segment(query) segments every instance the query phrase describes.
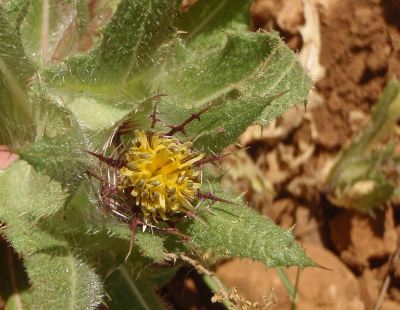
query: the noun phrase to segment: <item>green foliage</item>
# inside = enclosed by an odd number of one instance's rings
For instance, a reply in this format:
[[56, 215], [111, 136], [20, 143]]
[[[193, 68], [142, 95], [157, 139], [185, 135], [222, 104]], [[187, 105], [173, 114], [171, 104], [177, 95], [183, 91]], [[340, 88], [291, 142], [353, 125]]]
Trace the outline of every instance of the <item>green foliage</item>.
[[[185, 128], [189, 140], [199, 136], [194, 146], [209, 155], [233, 143], [249, 124], [264, 125], [290, 107], [305, 100], [312, 84], [296, 57], [275, 33], [248, 32], [250, 0], [198, 1], [187, 13], [179, 11], [179, 1], [168, 0], [136, 1], [78, 1], [17, 1], [0, 2], [0, 116], [1, 143], [9, 145], [21, 158], [11, 166], [0, 172], [0, 221], [7, 224], [7, 229], [3, 231], [15, 250], [23, 257], [32, 288], [21, 292], [26, 308], [45, 308], [90, 309], [103, 300], [111, 309], [158, 309], [162, 305], [153, 291], [173, 275], [173, 268], [161, 271], [150, 268], [153, 262], [163, 263], [167, 252], [195, 255], [211, 247], [218, 255], [261, 260], [268, 267], [297, 265], [302, 267], [317, 266], [294, 241], [291, 230], [284, 230], [241, 204], [241, 197], [236, 198], [237, 205], [217, 202], [209, 208], [214, 215], [208, 214], [205, 201], [196, 212], [198, 218], [184, 219], [178, 229], [190, 238], [190, 244], [178, 242], [178, 236], [150, 228], [135, 230], [136, 240], [130, 249], [132, 235], [129, 228], [103, 212], [98, 202], [98, 182], [85, 176], [87, 172], [97, 166], [96, 159], [83, 151], [99, 152], [114, 129], [124, 119], [132, 116], [136, 128], [149, 130], [152, 120], [150, 116], [157, 100], [157, 130], [168, 131], [168, 125], [178, 125], [189, 117], [189, 113], [197, 112], [213, 104], [215, 105]], [[213, 176], [207, 172], [207, 178], [218, 197], [230, 200]], [[85, 38], [98, 44], [86, 46]], [[8, 306], [12, 309], [14, 300], [10, 298]], [[94, 31], [96, 23], [104, 26]]]
[[173, 275], [177, 268], [157, 269], [147, 268], [139, 272], [138, 270], [134, 271], [133, 275], [122, 266], [112, 272], [105, 282], [105, 287], [107, 288], [107, 292], [112, 299], [108, 304], [110, 308], [115, 309], [127, 310], [130, 309], [141, 309], [150, 310], [163, 309], [155, 293], [155, 290], [165, 283]]
[[[292, 229], [285, 230], [276, 225], [269, 219], [260, 216], [255, 211], [240, 205], [231, 205], [224, 203], [216, 202], [213, 207], [209, 209], [204, 206], [199, 208], [196, 213], [201, 221], [197, 220], [186, 221], [181, 224], [181, 231], [186, 234], [197, 237], [191, 242], [199, 249], [207, 249], [212, 243], [212, 247], [218, 256], [249, 258], [265, 263], [266, 268], [297, 265], [303, 268], [307, 266], [319, 266], [305, 255], [305, 251], [297, 244], [293, 237]], [[229, 198], [223, 191], [218, 182], [211, 185], [215, 194], [223, 198]], [[235, 200], [240, 203], [240, 196]]]
[[32, 103], [28, 95], [28, 90], [26, 86], [26, 82], [34, 73], [34, 69], [26, 59], [15, 21], [9, 19], [5, 11], [0, 6], [0, 32], [1, 36], [0, 45], [0, 103], [0, 129], [1, 133], [0, 144], [14, 145], [21, 141], [26, 140], [33, 141], [35, 126], [32, 114]]
[[20, 157], [30, 163], [37, 171], [48, 175], [54, 180], [59, 181], [64, 188], [68, 188], [74, 191], [78, 186], [83, 174], [84, 174], [89, 162], [89, 155], [83, 151], [87, 146], [79, 141], [84, 141], [84, 139], [77, 139], [79, 132], [71, 130], [65, 134], [60, 134], [55, 137], [49, 137], [45, 135], [34, 144], [27, 145], [27, 147], [19, 148], [16, 152]]
[[[233, 143], [236, 139], [247, 127], [253, 123], [264, 125], [271, 121], [274, 117], [305, 98], [312, 84], [308, 76], [304, 72], [296, 57], [275, 33], [248, 33], [231, 31], [213, 39], [218, 39], [219, 45], [210, 51], [206, 51], [204, 46], [197, 48], [198, 53], [194, 54], [184, 46], [182, 41], [176, 40], [173, 44], [162, 47], [163, 53], [159, 58], [158, 64], [149, 73], [153, 80], [154, 90], [169, 95], [162, 98], [164, 109], [159, 110], [167, 113], [164, 119], [171, 123], [178, 123], [185, 118], [185, 113], [178, 114], [172, 111], [185, 110], [189, 107], [203, 107], [214, 101], [220, 101], [214, 110], [202, 117], [202, 127], [194, 123], [189, 126], [190, 137], [194, 138], [201, 134], [197, 142], [198, 147], [209, 153], [209, 149], [218, 152], [228, 143]], [[214, 134], [221, 130], [221, 134]]]
[[326, 181], [330, 194], [329, 198], [335, 205], [346, 208], [350, 208], [366, 212], [372, 213], [373, 208], [378, 207], [391, 198], [395, 191], [396, 186], [395, 181], [398, 174], [396, 167], [398, 160], [393, 154], [393, 143], [382, 143], [382, 138], [389, 135], [394, 129], [396, 124], [400, 118], [400, 96], [399, 85], [396, 79], [393, 79], [387, 86], [373, 110], [371, 122], [363, 128], [358, 136], [348, 147], [343, 149], [337, 157]]
[[[48, 176], [39, 177], [25, 161], [18, 161], [7, 169], [1, 172], [0, 180], [1, 194], [0, 192], [1, 221], [7, 223], [7, 228], [4, 232], [16, 251], [23, 254], [27, 272], [34, 288], [32, 300], [28, 305], [34, 309], [43, 307], [49, 309], [61, 307], [69, 309], [90, 309], [100, 301], [102, 296], [100, 277], [94, 273], [93, 268], [79, 252], [65, 240], [47, 232], [48, 226], [42, 224], [44, 218], [50, 217], [63, 207], [65, 196], [59, 183], [51, 180]], [[58, 222], [63, 220], [59, 217]]]

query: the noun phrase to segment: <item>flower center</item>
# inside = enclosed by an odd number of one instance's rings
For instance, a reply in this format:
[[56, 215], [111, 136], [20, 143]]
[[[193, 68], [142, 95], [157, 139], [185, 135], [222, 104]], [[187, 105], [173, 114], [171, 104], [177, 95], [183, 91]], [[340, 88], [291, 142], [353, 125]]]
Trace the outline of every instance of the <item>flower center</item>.
[[196, 154], [191, 148], [192, 142], [186, 142], [181, 144], [178, 139], [169, 137], [160, 137], [161, 133], [154, 134], [150, 132], [135, 130], [135, 137], [132, 143], [133, 145], [126, 154], [127, 164], [119, 170], [122, 177], [119, 190], [124, 191], [130, 191], [130, 193], [135, 199], [137, 205], [141, 207], [146, 221], [150, 214], [157, 223], [156, 215], [160, 215], [163, 220], [168, 220], [167, 214], [185, 212], [195, 210], [191, 203], [197, 194], [197, 190], [201, 188], [201, 184], [200, 171], [195, 169], [193, 164], [203, 158], [205, 154]]

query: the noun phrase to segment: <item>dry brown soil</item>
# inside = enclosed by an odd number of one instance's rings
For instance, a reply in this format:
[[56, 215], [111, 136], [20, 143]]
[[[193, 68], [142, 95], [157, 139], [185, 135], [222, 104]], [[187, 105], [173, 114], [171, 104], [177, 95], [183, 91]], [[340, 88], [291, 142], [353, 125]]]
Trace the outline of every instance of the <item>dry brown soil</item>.
[[[240, 138], [240, 142], [249, 148], [246, 158], [240, 158], [231, 164], [237, 175], [233, 186], [240, 191], [248, 190], [246, 197], [251, 204], [284, 228], [288, 228], [296, 224], [294, 234], [313, 260], [330, 269], [307, 268], [299, 273], [297, 304], [297, 309], [373, 309], [377, 305], [383, 310], [400, 309], [400, 261], [393, 265], [391, 259], [399, 246], [400, 226], [400, 207], [394, 203], [385, 205], [381, 210], [376, 210], [374, 217], [356, 212], [337, 208], [330, 203], [318, 184], [326, 166], [351, 139], [355, 137], [362, 125], [368, 123], [372, 108], [387, 83], [394, 77], [400, 78], [400, 0], [261, 0], [250, 9], [255, 28], [272, 29], [278, 30], [290, 48], [301, 53], [309, 41], [298, 29], [307, 22], [308, 17], [304, 14], [306, 2], [315, 9], [319, 30], [312, 36], [312, 40], [320, 39], [319, 62], [325, 74], [316, 73], [317, 82], [310, 99], [310, 105], [306, 111], [300, 106], [287, 112], [267, 128], [261, 137], [258, 130], [250, 129]], [[278, 300], [276, 309], [291, 309], [292, 303], [275, 270], [266, 270], [260, 262], [232, 260], [218, 265], [216, 273], [228, 287], [237, 287], [240, 295], [253, 303], [259, 299], [274, 287]], [[202, 285], [198, 275], [190, 268], [181, 270], [167, 290], [174, 296], [171, 300], [177, 309], [224, 309], [219, 305], [209, 303], [211, 296]], [[252, 167], [257, 172], [250, 177], [240, 170], [241, 166]], [[294, 285], [296, 277], [297, 268], [292, 267], [287, 272]], [[383, 290], [383, 282], [388, 275], [389, 286]], [[267, 190], [266, 182], [273, 186], [275, 194]], [[394, 140], [397, 149], [400, 141]], [[378, 301], [380, 294], [383, 299]]]

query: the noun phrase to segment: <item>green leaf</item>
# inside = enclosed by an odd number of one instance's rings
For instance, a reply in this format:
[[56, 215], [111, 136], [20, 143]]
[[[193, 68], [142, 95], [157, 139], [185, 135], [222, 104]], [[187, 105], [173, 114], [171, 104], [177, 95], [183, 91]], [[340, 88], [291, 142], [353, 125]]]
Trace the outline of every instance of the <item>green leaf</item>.
[[147, 310], [160, 309], [164, 309], [159, 298], [154, 291], [167, 281], [175, 272], [177, 268], [155, 269], [147, 268], [141, 271], [136, 270], [130, 271], [130, 268], [125, 265], [122, 265], [107, 277], [105, 281], [105, 285], [108, 295], [112, 299], [106, 302], [111, 310], [116, 310], [143, 309]]
[[[47, 95], [61, 106], [67, 106], [79, 122], [81, 126], [85, 126], [93, 130], [101, 130], [113, 125], [129, 112], [137, 109], [136, 102], [146, 101], [150, 96], [148, 89], [140, 86], [132, 88], [132, 83], [125, 89], [125, 84], [132, 78], [136, 79], [143, 73], [139, 72], [148, 65], [154, 52], [172, 30], [170, 26], [174, 15], [175, 1], [133, 1], [126, 0], [120, 2], [116, 11], [111, 20], [102, 30], [103, 38], [101, 44], [89, 52], [70, 57], [58, 66], [45, 68], [41, 73], [42, 78], [47, 89]], [[32, 29], [32, 22], [28, 19], [26, 23], [27, 29]], [[105, 6], [103, 0], [101, 5], [96, 2], [97, 6]], [[77, 8], [79, 14], [80, 4]], [[94, 9], [91, 5], [89, 10]], [[70, 25], [75, 25], [72, 21]], [[36, 40], [31, 44], [36, 44]]]
[[[135, 235], [137, 241], [134, 242], [132, 250], [128, 257], [129, 261], [134, 262], [137, 268], [141, 265], [143, 267], [152, 262], [161, 262], [165, 259], [163, 242], [164, 244], [165, 237], [158, 233], [152, 232], [149, 228], [143, 232], [142, 228], [137, 228]], [[109, 241], [105, 242], [105, 237], [103, 235], [102, 248], [107, 249], [113, 249], [115, 253], [122, 252], [123, 258], [124, 260], [128, 254], [132, 235], [130, 230], [128, 228], [127, 224], [121, 222], [119, 226], [117, 226], [110, 223], [106, 226], [108, 232], [107, 237]], [[111, 239], [110, 236], [116, 236], [125, 243], [120, 242], [117, 247], [114, 243], [114, 238]], [[101, 237], [99, 237], [99, 242], [101, 241]]]
[[141, 250], [144, 256], [151, 258], [154, 262], [160, 262], [164, 260], [164, 249], [163, 245], [164, 239], [156, 234], [152, 234], [151, 231], [142, 232], [137, 228], [136, 237], [138, 239], [135, 243]]
[[5, 13], [6, 13], [10, 23], [12, 23], [16, 30], [19, 31], [21, 22], [22, 22], [25, 17], [28, 10], [30, 4], [30, 0], [12, 0], [10, 1], [1, 1], [0, 7], [1, 6], [2, 6]]
[[[97, 202], [98, 197], [96, 197], [86, 177], [81, 183], [79, 188], [65, 207], [58, 210], [55, 214], [41, 219], [35, 225], [45, 231], [53, 237], [65, 240], [89, 262], [96, 267], [96, 272], [105, 277], [122, 263], [125, 262], [130, 249], [131, 233], [126, 223], [119, 222], [102, 212], [101, 207]], [[155, 260], [161, 261], [163, 257], [163, 246], [161, 238], [153, 235], [149, 231], [141, 236], [139, 232], [137, 233], [139, 241], [134, 243], [128, 259], [137, 268], [144, 268], [146, 265]]]
[[174, 15], [176, 1], [155, 0], [151, 1], [138, 1], [134, 3], [125, 0], [120, 3], [116, 12], [112, 20], [103, 31], [105, 37], [101, 46], [95, 54], [96, 59], [96, 67], [103, 71], [114, 72], [116, 80], [115, 82], [123, 85], [137, 72], [151, 61], [151, 56], [155, 50], [171, 31], [171, 22]]
[[191, 6], [187, 12], [181, 12], [181, 15], [175, 25], [179, 30], [188, 32], [182, 36], [188, 42], [198, 47], [203, 43], [209, 43], [212, 36], [213, 37], [219, 36], [222, 34], [221, 30], [238, 29], [244, 30], [250, 23], [250, 13], [249, 15], [250, 4], [254, 1], [248, 0], [199, 0]]
[[[27, 270], [32, 281], [36, 292], [32, 308], [41, 308], [54, 309], [59, 307], [72, 310], [81, 309], [93, 309], [101, 300], [101, 283], [99, 278], [93, 271], [92, 267], [77, 255], [74, 255], [71, 248], [67, 245], [60, 242], [55, 243], [53, 239], [54, 244], [50, 247], [41, 249], [33, 253], [26, 261]], [[55, 298], [49, 298], [49, 296], [58, 296]], [[48, 237], [48, 242], [53, 241]], [[46, 266], [44, 271], [42, 266]]]
[[[69, 309], [91, 309], [101, 301], [100, 282], [98, 276], [94, 274], [92, 269], [63, 239], [55, 239], [41, 229], [40, 225], [35, 226], [40, 217], [50, 216], [63, 206], [65, 197], [60, 184], [51, 180], [46, 176], [41, 177], [28, 165], [23, 161], [17, 161], [8, 168], [0, 172], [0, 218], [2, 222], [7, 223], [7, 228], [4, 232], [14, 249], [24, 256], [27, 271], [33, 287], [32, 303], [28, 305], [33, 309], [40, 308], [53, 309], [59, 307]], [[58, 296], [50, 299], [49, 296]]]
[[[201, 207], [196, 213], [200, 220], [194, 219], [186, 221], [179, 226], [180, 232], [194, 237], [189, 241], [197, 248], [202, 250], [210, 247], [216, 251], [217, 255], [229, 257], [249, 258], [264, 263], [267, 268], [282, 266], [288, 267], [296, 264], [302, 268], [309, 266], [319, 266], [306, 255], [305, 250], [300, 247], [294, 239], [291, 229], [286, 230], [274, 224], [272, 220], [262, 217], [255, 211], [243, 206], [217, 202], [211, 208]], [[226, 199], [230, 199], [223, 192], [219, 184], [212, 184], [213, 191], [217, 196]]]
[[14, 206], [8, 209], [4, 207], [1, 208], [1, 218], [8, 223], [12, 223], [14, 215], [18, 219], [22, 216], [35, 219], [39, 217], [55, 213], [63, 204], [66, 197], [65, 192], [63, 192], [59, 183], [51, 180], [46, 176], [39, 177], [25, 161], [20, 160], [15, 162], [5, 170], [0, 170], [0, 202], [4, 205]]
[[386, 145], [383, 144], [382, 139], [395, 129], [396, 124], [400, 118], [400, 96], [399, 85], [396, 78], [389, 82], [372, 112], [372, 118], [369, 124], [362, 128], [357, 138], [353, 140], [349, 146], [341, 150], [326, 180], [326, 185], [329, 200], [335, 205], [346, 208], [352, 208], [360, 211], [371, 212], [374, 207], [378, 207], [391, 198], [395, 190], [396, 179], [392, 176], [398, 175], [396, 165], [396, 161], [393, 155], [394, 147], [391, 142]]
[[149, 73], [149, 85], [151, 82], [151, 92], [159, 92], [169, 96], [163, 97], [158, 107], [164, 121], [167, 125], [178, 124], [186, 118], [189, 111], [200, 110], [215, 101], [222, 102], [201, 116], [203, 124], [191, 123], [185, 131], [193, 138], [201, 134], [198, 143], [205, 151], [209, 148], [216, 152], [220, 151], [224, 146], [235, 141], [239, 135], [253, 122], [264, 126], [275, 117], [296, 104], [305, 100], [312, 85], [312, 81], [305, 73], [297, 57], [282, 41], [276, 33], [262, 33], [228, 32], [217, 47], [211, 50], [207, 47], [199, 48], [195, 50], [187, 49], [178, 38], [173, 44], [166, 44], [159, 51], [158, 63]]
[[[84, 226], [86, 230], [80, 229], [82, 225], [76, 225], [74, 232], [76, 235], [75, 237], [84, 238], [88, 238], [84, 234], [91, 236], [97, 235], [96, 238], [91, 237], [92, 241], [87, 244], [93, 243], [96, 247], [91, 247], [91, 251], [102, 249], [112, 250], [116, 253], [118, 253], [119, 259], [115, 261], [120, 263], [124, 261], [128, 254], [131, 240], [131, 232], [126, 223], [115, 223], [114, 219], [110, 219], [103, 225], [97, 224], [95, 228], [93, 224]], [[162, 262], [165, 258], [163, 245], [165, 237], [152, 231], [148, 228], [144, 233], [142, 229], [137, 228], [134, 236], [138, 239], [133, 244], [132, 252], [129, 255], [128, 260], [136, 263], [136, 268], [140, 265], [143, 267], [152, 262]], [[76, 233], [80, 231], [79, 235]], [[91, 226], [90, 230], [87, 229]]]
[[2, 133], [0, 139], [0, 144], [5, 144], [11, 146], [19, 145], [28, 141], [32, 141], [35, 135], [35, 124], [32, 115], [32, 104], [27, 92], [27, 81], [34, 74], [34, 70], [26, 58], [17, 27], [11, 23], [1, 6], [0, 7], [0, 108], [0, 130]]
[[175, 1], [156, 0], [148, 1], [143, 0], [134, 2], [126, 0], [120, 2], [112, 19], [102, 31], [104, 37], [100, 45], [88, 54], [69, 58], [66, 62], [51, 74], [53, 83], [69, 83], [69, 79], [79, 81], [75, 86], [79, 88], [82, 81], [90, 85], [106, 83], [109, 87], [105, 90], [97, 88], [99, 92], [106, 94], [112, 88], [114, 93], [118, 93], [130, 78], [151, 61], [151, 55], [171, 30], [171, 22], [174, 15]]
[[[154, 103], [158, 100], [157, 110], [165, 125], [177, 125], [187, 118], [187, 113], [201, 110], [216, 100], [218, 104], [201, 116], [201, 126], [193, 122], [186, 128], [190, 139], [201, 134], [197, 142], [200, 149], [218, 151], [231, 142], [249, 125], [255, 122], [263, 125], [287, 108], [305, 99], [311, 85], [296, 57], [275, 34], [245, 32], [249, 21], [248, 10], [251, 2], [242, 0], [201, 1], [175, 20], [178, 29], [172, 27], [180, 0], [120, 0], [116, 10], [112, 11], [116, 1], [17, 1], [4, 4], [8, 11], [0, 10], [0, 34], [4, 40], [0, 41], [0, 107], [2, 118], [0, 129], [9, 133], [4, 140], [18, 144], [35, 141], [27, 146], [15, 148], [22, 159], [0, 173], [0, 220], [7, 223], [7, 236], [15, 249], [24, 256], [28, 275], [33, 282], [31, 307], [82, 309], [93, 308], [102, 299], [100, 277], [106, 281], [105, 291], [113, 299], [107, 302], [111, 308], [122, 309], [136, 308], [157, 309], [161, 307], [154, 290], [172, 275], [173, 269], [159, 271], [147, 268], [151, 262], [162, 262], [165, 248], [175, 251], [191, 249], [186, 243], [176, 243], [177, 236], [157, 231], [137, 229], [132, 251], [125, 261], [130, 248], [131, 232], [127, 225], [105, 215], [98, 202], [99, 196], [94, 179], [92, 188], [85, 172], [96, 159], [90, 157], [84, 150], [99, 152], [121, 118], [133, 116], [138, 129], [149, 129]], [[218, 254], [251, 258], [263, 261], [269, 267], [280, 265], [316, 266], [295, 243], [290, 230], [284, 231], [248, 208], [216, 203], [211, 216], [204, 208], [198, 210], [201, 221], [191, 219], [182, 223], [182, 232], [193, 236], [191, 243], [200, 250], [212, 245]], [[93, 27], [92, 21], [103, 21], [102, 15], [112, 16], [111, 21], [101, 29], [102, 41], [87, 52], [83, 40]], [[186, 30], [189, 34], [179, 37], [176, 30]], [[156, 97], [164, 93], [168, 97]], [[218, 189], [220, 196], [227, 197]]]
[[[98, 198], [92, 190], [88, 180], [84, 179], [74, 197], [68, 204], [65, 209], [61, 210], [48, 220], [47, 226], [51, 228], [53, 234], [61, 237], [63, 236], [87, 253], [87, 256], [92, 258], [94, 262], [100, 260], [102, 261], [98, 268], [107, 271], [101, 273], [106, 275], [110, 272], [125, 260], [129, 252], [132, 233], [127, 223], [119, 222], [110, 216], [103, 214], [100, 204], [96, 201]], [[134, 242], [131, 252], [128, 258], [130, 262], [134, 263], [136, 268], [143, 267], [152, 262], [162, 262], [164, 259], [164, 250], [163, 243], [165, 238], [162, 234], [152, 231], [150, 227], [145, 231], [141, 228], [137, 228], [135, 234], [137, 241]], [[96, 189], [96, 184], [92, 179], [91, 181]], [[110, 258], [108, 252], [113, 252]], [[64, 217], [66, 220], [59, 220]], [[107, 260], [103, 259], [107, 256]]]
[[[37, 66], [41, 67], [51, 62], [56, 48], [61, 42], [66, 30], [70, 28], [75, 14], [74, 4], [71, 2], [63, 2], [52, 0], [48, 1], [38, 0], [36, 1], [30, 2], [30, 6], [24, 21], [21, 26], [21, 33], [25, 49], [29, 58]], [[73, 28], [69, 30], [73, 32]]]
[[71, 130], [67, 133], [58, 135], [54, 137], [49, 137], [45, 135], [38, 141], [25, 147], [15, 150], [16, 153], [34, 167], [38, 172], [49, 175], [53, 179], [59, 181], [64, 188], [68, 188], [73, 192], [78, 188], [79, 184], [89, 165], [90, 156], [83, 151], [87, 148], [87, 143], [81, 131], [77, 128]]
[[[221, 152], [225, 146], [236, 142], [238, 137], [242, 134], [247, 127], [251, 125], [253, 120], [257, 118], [261, 114], [264, 109], [266, 104], [270, 104], [275, 98], [271, 98], [262, 103], [261, 105], [258, 99], [240, 100], [236, 100], [229, 102], [225, 102], [220, 105], [215, 106], [214, 110], [207, 113], [202, 117], [200, 125], [196, 124], [198, 129], [191, 131], [191, 136], [196, 130], [199, 136], [195, 143], [196, 147], [209, 155], [211, 155], [210, 149], [215, 153]], [[244, 109], [245, 105], [248, 109]]]
[[25, 18], [21, 26], [21, 34], [25, 49], [29, 58], [39, 68], [45, 67], [50, 64], [57, 64], [71, 55], [91, 48], [97, 36], [96, 31], [99, 26], [104, 20], [104, 16], [110, 15], [110, 11], [109, 4], [112, 0], [104, 0], [92, 2], [84, 0], [72, 1], [64, 1], [50, 0], [48, 1], [39, 0], [35, 1], [30, 1], [30, 5]]
[[56, 101], [52, 101], [47, 95], [42, 83], [35, 82], [32, 88], [32, 96], [34, 104], [35, 104], [34, 113], [37, 125], [37, 133], [35, 141], [36, 141], [44, 136], [50, 137], [54, 137], [60, 134], [67, 133], [73, 131], [74, 127], [78, 127], [78, 123], [70, 109], [65, 106], [61, 105]]
[[[398, 81], [394, 79], [389, 82], [373, 110], [372, 115], [371, 123], [364, 127], [355, 141], [349, 146], [343, 149], [338, 156], [335, 164], [330, 173], [328, 182], [331, 187], [343, 186], [345, 182], [349, 182], [349, 176], [347, 175], [348, 169], [351, 169], [351, 165], [361, 160], [365, 161], [366, 158], [369, 162], [369, 166], [374, 165], [376, 160], [376, 155], [372, 155], [373, 149], [380, 141], [384, 135], [389, 133], [400, 117], [400, 94]], [[357, 174], [352, 173], [352, 178], [356, 179], [370, 170], [368, 167], [366, 167]]]

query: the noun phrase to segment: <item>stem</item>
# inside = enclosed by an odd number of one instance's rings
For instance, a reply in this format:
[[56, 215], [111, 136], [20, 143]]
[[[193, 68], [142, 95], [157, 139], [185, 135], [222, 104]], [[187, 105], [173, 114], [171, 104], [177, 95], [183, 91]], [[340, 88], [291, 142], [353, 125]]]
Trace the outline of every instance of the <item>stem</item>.
[[199, 274], [203, 274], [209, 276], [213, 281], [216, 285], [217, 289], [213, 291], [217, 294], [221, 294], [224, 298], [224, 300], [229, 300], [229, 297], [227, 292], [226, 289], [217, 276], [213, 272], [202, 266], [199, 262], [188, 257], [182, 254], [178, 254], [169, 253], [165, 254], [166, 258], [170, 260], [175, 260], [178, 258], [192, 265], [196, 270]]
[[284, 271], [283, 271], [281, 267], [276, 267], [275, 269], [280, 277], [291, 298], [293, 301], [293, 296], [296, 296], [296, 292], [295, 289], [290, 282], [289, 278], [288, 277]]
[[400, 242], [395, 253], [392, 257], [389, 264], [385, 277], [380, 290], [380, 293], [377, 300], [375, 305], [374, 310], [379, 310], [381, 306], [390, 284], [391, 280], [391, 275], [394, 269], [394, 265], [395, 265], [400, 256]]
[[297, 268], [297, 269], [295, 285], [295, 290], [292, 301], [292, 310], [296, 310], [297, 294], [299, 281], [300, 273], [300, 267]]
[[[217, 292], [219, 288], [218, 287], [217, 283], [208, 275], [207, 274], [203, 274], [202, 276], [203, 280], [207, 285], [210, 289], [212, 291]], [[226, 309], [230, 309], [231, 304], [226, 298], [222, 303], [225, 307]], [[228, 290], [222, 282], [221, 283], [224, 288], [225, 292], [228, 292]]]

